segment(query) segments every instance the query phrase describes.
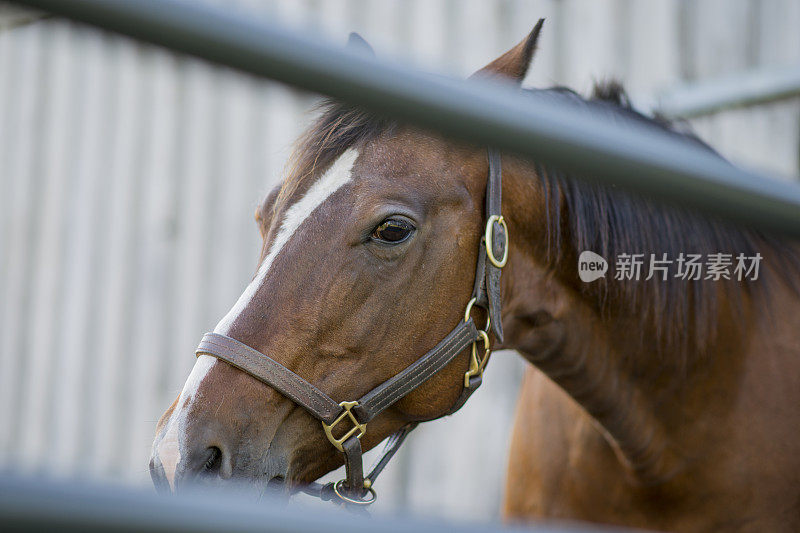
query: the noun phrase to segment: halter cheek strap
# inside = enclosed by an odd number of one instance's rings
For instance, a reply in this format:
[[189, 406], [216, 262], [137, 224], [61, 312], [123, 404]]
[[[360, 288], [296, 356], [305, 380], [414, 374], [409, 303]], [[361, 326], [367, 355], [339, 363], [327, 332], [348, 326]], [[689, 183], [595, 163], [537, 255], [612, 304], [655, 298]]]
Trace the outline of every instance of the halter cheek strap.
[[[357, 400], [337, 402], [315, 386], [266, 355], [230, 337], [215, 333], [205, 333], [195, 355], [209, 355], [226, 362], [274, 388], [321, 422], [324, 433], [333, 446], [345, 455], [346, 479], [325, 485], [314, 483], [301, 489], [322, 498], [341, 501], [349, 504], [368, 505], [376, 499], [373, 483], [410, 432], [417, 426], [417, 422], [406, 425], [389, 438], [385, 448], [365, 478], [363, 473], [361, 439], [367, 430], [367, 424], [382, 412], [414, 390], [440, 371], [465, 349], [471, 348], [470, 365], [464, 376], [462, 392], [452, 407], [437, 418], [451, 414], [458, 410], [481, 384], [483, 372], [490, 354], [490, 331], [502, 341], [500, 273], [508, 258], [508, 229], [500, 212], [502, 181], [500, 155], [493, 150], [488, 150], [489, 170], [486, 197], [486, 228], [481, 240], [472, 297], [467, 305], [464, 317], [443, 340], [423, 356], [396, 375], [373, 389]], [[478, 330], [470, 314], [475, 305], [488, 310], [488, 319], [485, 329]]]

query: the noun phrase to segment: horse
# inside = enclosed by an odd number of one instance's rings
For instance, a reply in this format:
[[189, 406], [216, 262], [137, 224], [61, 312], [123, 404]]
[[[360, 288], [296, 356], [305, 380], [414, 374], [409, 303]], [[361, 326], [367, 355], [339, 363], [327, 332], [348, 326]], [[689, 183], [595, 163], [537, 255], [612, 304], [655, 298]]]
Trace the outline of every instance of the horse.
[[[800, 297], [798, 291], [798, 247], [794, 242], [591, 181], [512, 154], [498, 154], [502, 172], [502, 223], [487, 224], [484, 207], [490, 203], [491, 160], [485, 149], [370, 114], [343, 103], [328, 102], [318, 120], [299, 141], [283, 182], [268, 194], [254, 214], [263, 239], [257, 274], [211, 335], [274, 369], [266, 377], [229, 357], [202, 348], [181, 394], [158, 421], [149, 468], [158, 489], [175, 492], [192, 483], [245, 483], [261, 490], [270, 485], [290, 493], [347, 462], [348, 469], [361, 473], [340, 450], [344, 441], [368, 449], [416, 424], [450, 413], [476, 374], [476, 348], [512, 349], [528, 362], [515, 415], [502, 514], [506, 520], [568, 519], [672, 531], [800, 530]], [[371, 418], [365, 430], [353, 401], [410, 368], [464, 320], [473, 326], [469, 337], [438, 370]], [[565, 88], [518, 89], [587, 106], [611, 119], [630, 118], [714, 152], [682, 125], [635, 112], [618, 83], [604, 83], [587, 99]], [[521, 85], [534, 55], [542, 24], [541, 20], [524, 40], [474, 74], [480, 77], [500, 77]], [[472, 303], [477, 264], [503, 263], [498, 254], [508, 253], [496, 290], [497, 312]], [[701, 277], [663, 268], [667, 261], [683, 270], [703, 253], [718, 259], [752, 258], [748, 279], [707, 263]], [[618, 266], [592, 281], [581, 281], [586, 251]], [[647, 279], [626, 275], [622, 259], [629, 265], [638, 262], [663, 267]], [[324, 415], [309, 403], [309, 395], [345, 401]], [[486, 324], [482, 347], [476, 325], [493, 319], [503, 324]], [[502, 245], [485, 245], [493, 235]]]

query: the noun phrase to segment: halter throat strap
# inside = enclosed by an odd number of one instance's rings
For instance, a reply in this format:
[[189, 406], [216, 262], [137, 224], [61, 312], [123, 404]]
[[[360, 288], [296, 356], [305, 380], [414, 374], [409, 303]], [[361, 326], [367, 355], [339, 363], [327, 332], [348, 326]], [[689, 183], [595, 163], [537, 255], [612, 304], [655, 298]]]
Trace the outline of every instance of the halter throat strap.
[[[441, 342], [398, 374], [374, 388], [357, 400], [337, 402], [315, 386], [265, 354], [231, 337], [212, 332], [204, 334], [195, 355], [209, 355], [226, 362], [277, 390], [321, 422], [324, 432], [331, 444], [344, 454], [347, 476], [345, 480], [325, 485], [316, 483], [302, 489], [317, 496], [356, 505], [366, 505], [375, 501], [374, 481], [418, 422], [408, 424], [390, 437], [384, 450], [369, 473], [364, 478], [360, 438], [365, 434], [368, 423], [389, 407], [420, 386], [444, 368], [464, 350], [471, 347], [470, 367], [464, 376], [462, 392], [452, 407], [436, 419], [458, 411], [481, 384], [483, 372], [490, 354], [490, 332], [502, 341], [500, 274], [508, 256], [508, 229], [500, 211], [502, 183], [500, 154], [490, 148], [488, 152], [489, 173], [487, 181], [485, 205], [486, 226], [480, 244], [472, 297], [467, 306], [464, 317]], [[486, 328], [478, 330], [471, 315], [472, 307], [480, 307], [487, 310], [488, 319]]]

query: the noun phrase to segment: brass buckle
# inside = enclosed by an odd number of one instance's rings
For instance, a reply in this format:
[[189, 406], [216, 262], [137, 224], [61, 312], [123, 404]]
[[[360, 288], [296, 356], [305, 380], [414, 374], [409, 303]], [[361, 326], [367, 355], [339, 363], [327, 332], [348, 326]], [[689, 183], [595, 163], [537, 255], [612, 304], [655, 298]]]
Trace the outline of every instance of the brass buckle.
[[[343, 443], [358, 431], [360, 433], [355, 437], [359, 439], [366, 433], [367, 424], [360, 424], [351, 411], [351, 409], [359, 405], [357, 401], [344, 401], [339, 404], [344, 410], [330, 425], [326, 424], [323, 420], [322, 425], [326, 436], [333, 446], [340, 451], [344, 452], [343, 447]], [[349, 430], [341, 437], [337, 439], [332, 432], [334, 427], [338, 425], [345, 417], [349, 417], [350, 421], [353, 423], [353, 427]]]
[[[478, 330], [479, 339], [472, 343], [470, 365], [469, 369], [464, 376], [464, 388], [470, 388], [470, 378], [477, 375], [482, 375], [484, 369], [488, 361], [491, 352], [490, 347], [490, 343], [488, 335], [485, 330]], [[478, 360], [477, 351], [477, 346], [478, 340], [482, 340], [484, 345], [484, 352], [481, 358]]]
[[[503, 268], [507, 262], [510, 244], [510, 237], [507, 225], [502, 215], [492, 215], [487, 220], [485, 232], [486, 252], [488, 258], [493, 265], [499, 268]], [[493, 250], [493, 225], [496, 221], [504, 230], [506, 239], [502, 259], [498, 260], [495, 256]]]

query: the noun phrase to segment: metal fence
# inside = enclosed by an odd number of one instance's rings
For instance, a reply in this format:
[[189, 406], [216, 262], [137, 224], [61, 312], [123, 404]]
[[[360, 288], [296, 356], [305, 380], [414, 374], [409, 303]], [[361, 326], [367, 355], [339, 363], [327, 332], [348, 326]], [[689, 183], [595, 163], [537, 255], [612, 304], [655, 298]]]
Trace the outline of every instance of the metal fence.
[[[352, 100], [445, 131], [531, 155], [579, 171], [591, 170], [588, 177], [621, 179], [633, 188], [642, 187], [638, 175], [657, 175], [664, 178], [660, 191], [673, 200], [686, 200], [734, 217], [745, 215], [769, 228], [798, 235], [797, 187], [762, 180], [765, 176], [733, 169], [697, 156], [697, 152], [624, 125], [615, 128], [572, 110], [543, 106], [498, 88], [475, 87], [358, 57], [295, 36], [281, 29], [208, 8], [148, 1], [129, 2], [20, 2], [56, 9], [84, 9], [73, 16], [98, 23], [115, 25], [116, 29], [164, 45], [178, 44], [183, 50], [226, 65], [231, 53], [237, 68]], [[153, 292], [166, 289], [162, 271], [150, 269], [150, 259], [162, 260], [165, 241], [146, 242], [155, 255], [130, 265], [134, 254], [129, 245], [113, 240], [115, 230], [135, 231], [136, 222], [149, 226], [139, 232], [147, 240], [152, 228], [187, 223], [170, 219], [166, 212], [180, 182], [172, 182], [164, 172], [205, 173], [203, 147], [214, 145], [214, 139], [189, 139], [188, 150], [154, 127], [155, 138], [132, 135], [137, 125], [136, 100], [142, 96], [128, 87], [135, 79], [116, 80], [123, 92], [110, 98], [90, 89], [81, 108], [69, 110], [66, 99], [52, 101], [43, 109], [29, 109], [35, 95], [28, 95], [25, 110], [39, 116], [56, 110], [54, 119], [66, 127], [75, 119], [75, 135], [85, 134], [75, 117], [82, 109], [92, 114], [85, 120], [100, 121], [104, 110], [114, 106], [124, 119], [114, 143], [138, 143], [142, 159], [116, 161], [116, 173], [106, 185], [83, 165], [92, 163], [82, 156], [71, 171], [78, 192], [66, 190], [63, 183], [51, 180], [48, 186], [55, 199], [39, 207], [44, 211], [66, 209], [59, 203], [92, 187], [107, 186], [108, 203], [93, 204], [92, 210], [78, 215], [68, 222], [79, 229], [90, 228], [97, 212], [115, 213], [114, 226], [95, 233], [113, 250], [103, 270], [88, 268], [93, 258], [76, 256], [63, 267], [79, 274], [53, 308], [53, 322], [63, 320], [67, 348], [80, 354], [80, 337], [90, 327], [92, 314], [71, 306], [72, 297], [90, 288], [94, 276], [141, 269], [147, 279], [140, 279], [138, 287]], [[174, 60], [144, 52], [127, 50], [100, 34], [89, 39], [112, 47], [121, 59], [135, 55], [142, 65], [138, 73], [151, 79], [141, 87], [156, 99], [154, 114], [163, 126], [174, 123], [176, 113], [202, 111], [210, 101], [203, 92], [188, 92], [189, 106], [169, 107], [182, 96], [172, 92]], [[126, 397], [125, 392], [155, 390], [155, 385], [143, 385], [155, 376], [137, 371], [153, 362], [148, 354], [121, 367], [103, 369], [100, 375], [114, 378], [99, 382], [98, 398], [109, 397], [109, 404], [93, 405], [101, 424], [125, 425], [151, 411], [142, 406], [122, 409], [110, 402], [154, 402]], [[99, 356], [122, 347], [131, 336], [122, 335], [130, 320], [141, 334], [170, 327], [169, 316], [174, 309], [155, 309], [142, 304], [124, 313], [115, 310], [109, 318], [114, 328], [98, 334], [104, 339], [85, 364], [110, 365]], [[54, 396], [81, 394], [80, 366], [59, 365], [47, 373], [46, 347], [55, 345], [54, 322], [32, 332], [36, 357], [27, 363], [27, 381], [50, 375], [45, 385], [56, 389]], [[277, 119], [260, 115], [254, 122], [246, 120], [236, 102], [258, 98], [258, 91], [235, 90], [224, 110], [216, 109], [215, 124], [230, 123], [242, 128], [237, 138], [221, 140], [220, 147], [233, 162], [239, 150], [253, 148], [246, 132]], [[59, 228], [35, 227], [48, 238], [29, 265], [41, 273], [39, 296], [24, 305], [45, 310], [52, 302], [46, 296], [58, 280], [47, 272], [59, 256], [48, 246], [63, 246]], [[63, 402], [48, 417], [58, 427], [52, 436], [72, 443], [57, 452], [65, 457], [78, 456], [80, 440], [72, 438], [83, 429], [60, 427], [80, 418], [77, 405]], [[90, 52], [84, 61], [71, 63], [59, 55], [48, 59], [58, 70], [53, 80], [73, 92], [77, 76], [97, 76], [96, 59]], [[54, 166], [69, 159], [57, 139], [45, 139], [45, 145], [55, 148], [26, 172], [53, 176]], [[129, 296], [132, 289], [119, 279], [92, 309], [97, 317]], [[224, 219], [222, 231], [209, 224], [193, 229], [189, 241], [241, 233], [248, 229]], [[213, 267], [233, 292], [246, 273], [237, 262], [224, 262]], [[23, 443], [31, 445], [28, 455], [35, 458], [49, 438], [28, 427]], [[168, 154], [173, 149], [185, 149], [198, 160], [192, 168], [173, 168], [177, 160]], [[184, 205], [222, 193], [220, 183], [191, 192]], [[190, 294], [204, 278], [193, 271], [186, 279], [175, 278], [182, 293]], [[45, 36], [56, 51], [73, 39], [64, 29]], [[36, 413], [44, 400], [32, 388], [25, 396], [27, 413]], [[19, 384], [11, 383], [17, 375], [4, 367], [2, 396], [7, 399]], [[191, 73], [186, 83], [213, 84], [198, 67], [181, 65]], [[199, 330], [185, 321], [178, 323], [192, 345]], [[224, 194], [228, 206], [239, 205], [243, 187]], [[166, 265], [174, 269], [208, 259], [190, 254], [178, 265]], [[164, 375], [173, 377], [185, 372], [180, 362]], [[132, 174], [142, 174], [141, 188], [131, 186]], [[285, 100], [295, 104], [307, 97], [293, 95]], [[119, 11], [94, 11], [94, 3]], [[102, 146], [102, 139], [90, 136], [86, 142]], [[98, 446], [107, 453], [121, 453], [112, 446]], [[98, 464], [115, 464], [116, 458], [108, 456]], [[20, 159], [36, 148], [27, 144]], [[13, 309], [3, 316], [14, 323]], [[137, 205], [145, 206], [146, 213], [135, 213]], [[138, 202], [123, 202], [129, 195], [138, 198]], [[19, 301], [12, 293], [4, 304]], [[641, 154], [658, 154], [658, 162]], [[674, 176], [685, 178], [676, 188]], [[132, 347], [131, 355], [139, 353], [143, 347]], [[8, 203], [18, 209], [17, 196]], [[66, 73], [72, 67], [81, 68], [77, 73]], [[385, 106], [383, 98], [391, 99], [392, 106]], [[202, 41], [215, 38], [214, 46]], [[729, 177], [739, 178], [729, 187]]]
[[66, 3], [55, 0], [28, 0], [20, 2], [259, 76], [280, 81], [356, 104], [369, 110], [440, 131], [454, 137], [522, 154], [599, 182], [619, 186], [773, 231], [800, 237], [800, 187], [729, 165], [695, 144], [633, 121], [610, 122], [586, 109], [486, 82], [468, 83], [383, 63], [352, 51], [336, 49], [284, 29], [207, 7], [160, 0], [76, 0]]
[[599, 531], [588, 526], [552, 524], [526, 527], [504, 525], [497, 522], [486, 525], [425, 520], [398, 516], [369, 517], [365, 514], [299, 506], [287, 506], [278, 502], [263, 501], [256, 504], [236, 497], [229, 492], [199, 492], [165, 498], [150, 492], [82, 483], [44, 482], [37, 480], [0, 476], [0, 524], [5, 532], [27, 531], [92, 532], [187, 532], [196, 533], [222, 531], [230, 533], [267, 531], [287, 533], [333, 532], [370, 533], [377, 531], [391, 533], [404, 533], [411, 531], [422, 533], [445, 531], [457, 526], [461, 533], [515, 532], [566, 533]]

